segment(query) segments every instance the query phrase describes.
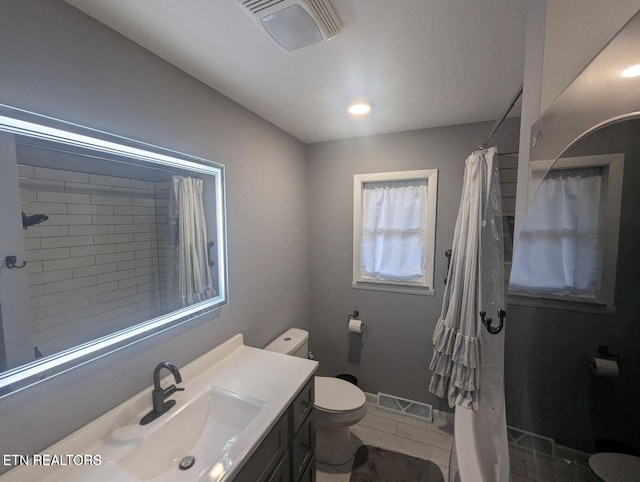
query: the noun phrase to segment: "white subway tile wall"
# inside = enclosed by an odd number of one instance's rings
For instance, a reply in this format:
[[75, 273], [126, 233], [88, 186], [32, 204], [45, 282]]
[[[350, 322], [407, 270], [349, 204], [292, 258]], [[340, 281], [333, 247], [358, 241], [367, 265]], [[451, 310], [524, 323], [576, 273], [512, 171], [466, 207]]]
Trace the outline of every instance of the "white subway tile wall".
[[27, 214], [46, 214], [49, 219], [24, 231], [30, 291], [30, 334], [33, 345], [45, 356], [124, 328], [166, 312], [167, 300], [166, 238], [168, 234], [167, 220], [169, 181], [156, 182], [23, 165], [19, 166], [22, 209]]

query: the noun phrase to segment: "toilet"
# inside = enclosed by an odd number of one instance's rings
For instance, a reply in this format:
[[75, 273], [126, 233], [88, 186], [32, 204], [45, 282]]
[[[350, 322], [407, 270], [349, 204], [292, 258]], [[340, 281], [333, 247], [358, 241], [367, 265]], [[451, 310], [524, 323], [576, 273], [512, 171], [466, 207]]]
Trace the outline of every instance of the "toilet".
[[595, 482], [634, 482], [640, 480], [640, 457], [618, 453], [611, 453], [606, 452], [594, 454], [590, 456], [588, 462], [591, 479]]
[[[314, 409], [316, 424], [316, 457], [319, 462], [332, 465], [340, 465], [348, 462], [353, 456], [354, 452], [351, 441], [351, 433], [349, 427], [359, 422], [366, 413], [366, 398], [364, 392], [353, 384], [338, 378], [315, 376], [314, 381], [315, 398]], [[308, 332], [297, 328], [291, 328], [267, 346], [265, 350], [306, 358], [308, 357]]]

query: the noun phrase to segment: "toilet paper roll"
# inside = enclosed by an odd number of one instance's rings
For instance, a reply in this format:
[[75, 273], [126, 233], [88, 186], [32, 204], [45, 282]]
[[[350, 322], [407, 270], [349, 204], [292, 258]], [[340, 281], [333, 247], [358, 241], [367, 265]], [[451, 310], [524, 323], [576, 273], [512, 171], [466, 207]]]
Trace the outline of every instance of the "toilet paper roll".
[[350, 319], [349, 322], [349, 332], [352, 333], [357, 333], [359, 334], [363, 333], [364, 325], [364, 324], [363, 320], [357, 319]]
[[614, 377], [619, 377], [619, 370], [618, 363], [614, 360], [596, 357], [590, 359], [590, 364], [592, 372], [597, 376]]

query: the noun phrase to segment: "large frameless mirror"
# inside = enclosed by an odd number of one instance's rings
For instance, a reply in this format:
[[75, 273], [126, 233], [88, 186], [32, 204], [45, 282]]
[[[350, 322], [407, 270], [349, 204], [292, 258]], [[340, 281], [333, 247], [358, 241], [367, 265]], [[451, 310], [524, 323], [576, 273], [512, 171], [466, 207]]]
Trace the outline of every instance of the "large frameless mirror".
[[640, 239], [640, 77], [629, 74], [640, 70], [640, 16], [639, 12], [550, 106], [532, 128], [530, 174], [531, 201], [516, 246], [509, 287], [510, 323], [507, 332], [505, 384], [509, 425], [514, 442], [511, 448], [512, 466], [522, 464], [531, 478], [554, 480], [566, 477], [580, 479], [593, 469], [591, 455], [602, 452], [640, 455], [637, 406], [640, 401], [640, 360], [637, 342], [640, 332], [638, 301], [640, 294], [640, 256], [636, 255]]
[[0, 149], [1, 175], [0, 232], [0, 397], [8, 393], [223, 306], [227, 301], [224, 165], [0, 105]]

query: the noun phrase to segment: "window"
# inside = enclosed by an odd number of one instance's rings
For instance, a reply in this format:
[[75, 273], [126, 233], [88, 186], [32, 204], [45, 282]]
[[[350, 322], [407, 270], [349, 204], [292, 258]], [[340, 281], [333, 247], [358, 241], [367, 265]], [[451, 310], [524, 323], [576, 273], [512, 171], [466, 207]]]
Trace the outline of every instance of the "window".
[[437, 170], [409, 171], [359, 175], [354, 176], [354, 220], [353, 273], [352, 288], [399, 292], [433, 296], [435, 232], [437, 189]]
[[617, 257], [617, 247], [623, 161], [623, 156], [617, 154], [610, 156], [594, 156], [575, 158], [563, 158], [549, 171], [541, 182], [527, 214], [527, 219], [521, 233], [511, 276], [511, 288], [514, 293], [527, 296], [601, 305], [612, 307], [614, 302], [615, 264]]

